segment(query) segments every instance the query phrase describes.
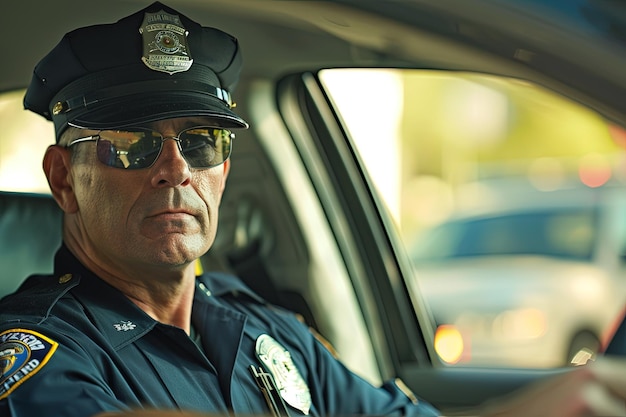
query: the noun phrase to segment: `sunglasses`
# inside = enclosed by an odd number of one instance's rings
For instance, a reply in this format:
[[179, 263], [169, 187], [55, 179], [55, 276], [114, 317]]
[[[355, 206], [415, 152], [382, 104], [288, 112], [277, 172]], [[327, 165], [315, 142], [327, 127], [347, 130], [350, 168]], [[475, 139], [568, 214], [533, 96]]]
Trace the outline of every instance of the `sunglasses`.
[[154, 164], [161, 152], [164, 141], [168, 139], [175, 140], [182, 155], [190, 167], [202, 169], [218, 166], [226, 161], [230, 156], [234, 135], [230, 130], [207, 126], [196, 126], [181, 131], [175, 136], [169, 136], [165, 137], [159, 132], [143, 128], [131, 128], [127, 130], [103, 130], [94, 135], [75, 139], [68, 144], [67, 149], [78, 143], [95, 141], [98, 160], [107, 166], [123, 169], [139, 169], [148, 168]]

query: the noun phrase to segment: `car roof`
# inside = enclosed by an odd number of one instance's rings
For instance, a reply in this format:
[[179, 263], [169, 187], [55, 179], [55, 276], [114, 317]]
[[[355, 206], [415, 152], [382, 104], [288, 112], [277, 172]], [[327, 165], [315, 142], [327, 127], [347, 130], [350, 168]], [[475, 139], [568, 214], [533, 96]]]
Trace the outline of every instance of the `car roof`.
[[[623, 192], [623, 186], [620, 181], [610, 182], [598, 187], [589, 187], [576, 180], [569, 181], [561, 187], [552, 189], [538, 189], [526, 180], [512, 180], [504, 178], [466, 185], [461, 193], [471, 195], [471, 203], [464, 205], [461, 197], [458, 206], [454, 213], [444, 222], [448, 223], [459, 221], [463, 222], [471, 220], [537, 212], [564, 212], [570, 210], [582, 211], [599, 207], [605, 215], [607, 210], [622, 211], [626, 210], [626, 196]], [[481, 198], [475, 198], [478, 193]]]
[[[626, 13], [620, 2], [598, 1], [593, 4], [582, 0], [565, 0], [546, 2], [534, 0], [497, 1], [493, 0], [416, 0], [408, 1], [350, 0], [314, 1], [286, 0], [171, 0], [164, 3], [196, 18], [200, 23], [226, 30], [238, 38], [244, 52], [244, 79], [275, 79], [288, 72], [329, 66], [400, 65], [457, 70], [475, 70], [509, 75], [531, 80], [570, 96], [598, 110], [608, 118], [623, 124], [626, 112], [626, 102], [623, 98], [626, 87], [624, 35], [613, 30], [612, 20], [624, 20]], [[63, 34], [79, 26], [114, 21], [151, 3], [144, 0], [110, 0], [106, 2], [87, 2], [80, 0], [60, 0], [53, 2], [23, 0], [4, 4], [3, 39], [20, 39], [5, 50], [5, 62], [0, 79], [0, 91], [22, 88], [28, 84], [35, 63], [60, 40]], [[599, 68], [595, 63], [601, 60], [604, 64]], [[374, 94], [372, 100], [384, 98]]]

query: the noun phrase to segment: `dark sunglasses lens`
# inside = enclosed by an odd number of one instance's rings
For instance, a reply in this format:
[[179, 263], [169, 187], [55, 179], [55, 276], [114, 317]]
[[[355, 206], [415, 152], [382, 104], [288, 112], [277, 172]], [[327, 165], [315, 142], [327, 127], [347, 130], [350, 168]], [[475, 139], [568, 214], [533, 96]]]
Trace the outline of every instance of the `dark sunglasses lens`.
[[[129, 131], [100, 131], [97, 143], [97, 154], [99, 161], [108, 166], [125, 169], [140, 169], [150, 167], [159, 156], [163, 140], [159, 132], [137, 129]], [[210, 168], [221, 164], [230, 157], [232, 135], [230, 131], [213, 127], [194, 127], [181, 132], [178, 136], [179, 145], [183, 155], [192, 168]]]
[[125, 169], [139, 169], [148, 167], [153, 164], [159, 154], [162, 140], [159, 133], [146, 130], [135, 130], [131, 131], [100, 131], [97, 149], [97, 154], [99, 161], [108, 166]]
[[191, 167], [198, 168], [210, 168], [221, 164], [227, 160], [230, 155], [232, 135], [230, 131], [213, 127], [195, 127], [184, 131], [179, 134], [180, 145], [182, 150], [183, 155]]

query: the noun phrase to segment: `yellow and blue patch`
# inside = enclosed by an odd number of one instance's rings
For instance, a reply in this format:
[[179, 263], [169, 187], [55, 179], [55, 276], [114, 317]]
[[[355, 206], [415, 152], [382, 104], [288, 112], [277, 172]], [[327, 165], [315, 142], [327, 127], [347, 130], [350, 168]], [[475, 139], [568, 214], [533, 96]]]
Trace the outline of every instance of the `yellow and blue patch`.
[[37, 332], [26, 329], [11, 329], [0, 333], [0, 399], [5, 398], [22, 383], [42, 369], [56, 350], [58, 343]]

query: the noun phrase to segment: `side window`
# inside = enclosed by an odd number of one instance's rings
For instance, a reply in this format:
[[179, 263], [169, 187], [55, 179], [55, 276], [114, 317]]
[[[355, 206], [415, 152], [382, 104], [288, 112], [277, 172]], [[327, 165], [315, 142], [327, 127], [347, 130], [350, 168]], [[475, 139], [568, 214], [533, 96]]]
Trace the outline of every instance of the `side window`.
[[396, 226], [396, 231], [413, 266], [412, 288], [417, 288], [432, 314], [435, 350], [445, 366], [478, 366], [542, 368], [585, 363], [606, 345], [626, 303], [626, 289], [622, 254], [623, 230], [625, 173], [623, 147], [626, 134], [594, 112], [548, 90], [524, 81], [471, 73], [412, 70], [331, 69], [319, 72], [319, 77], [357, 151], [358, 158]]
[[55, 142], [53, 123], [47, 121], [40, 116], [23, 109], [22, 101], [24, 96], [25, 90], [17, 90], [0, 94], [0, 125], [4, 127], [0, 133], [0, 191], [49, 193], [48, 184], [42, 169], [42, 161], [46, 148]]

